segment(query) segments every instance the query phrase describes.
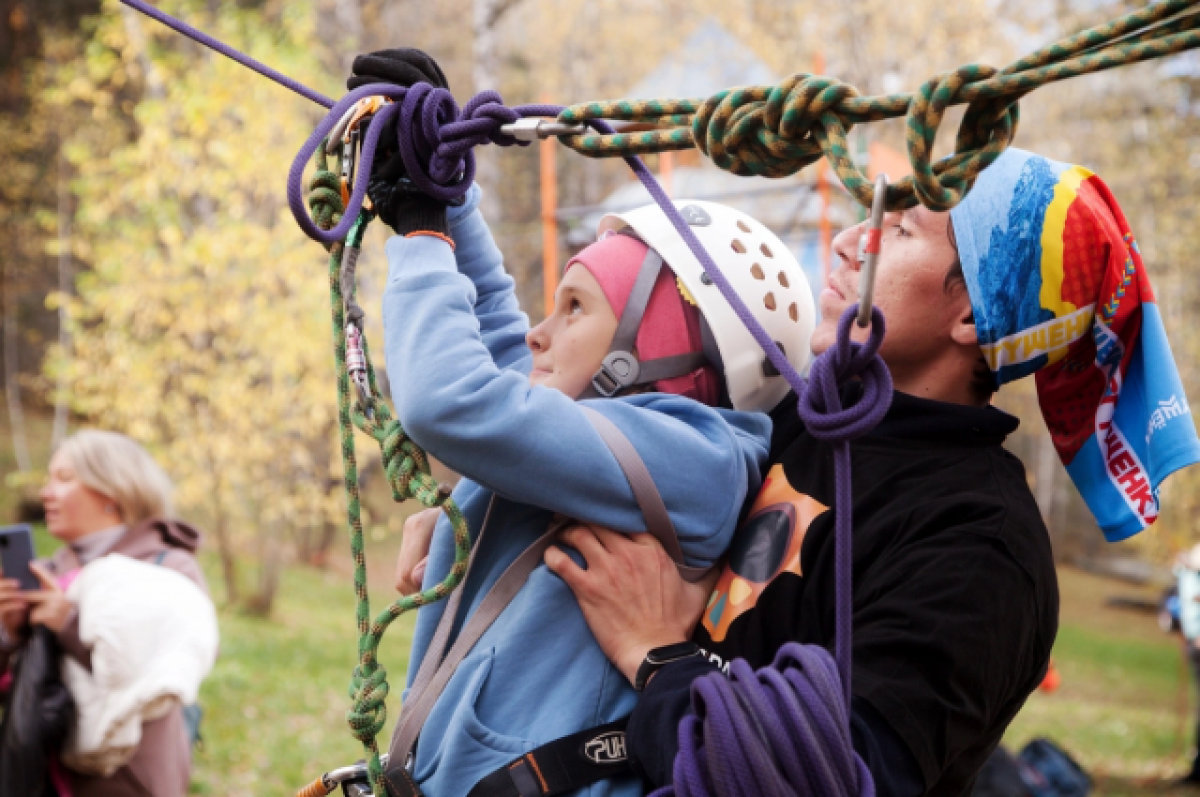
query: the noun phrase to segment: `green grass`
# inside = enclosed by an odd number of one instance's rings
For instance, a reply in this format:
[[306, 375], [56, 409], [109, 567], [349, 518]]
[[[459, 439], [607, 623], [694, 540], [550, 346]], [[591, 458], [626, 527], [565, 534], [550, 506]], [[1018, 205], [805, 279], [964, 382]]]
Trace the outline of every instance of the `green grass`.
[[[203, 688], [205, 746], [197, 754], [193, 793], [210, 795], [287, 795], [323, 771], [358, 759], [362, 753], [343, 722], [348, 702], [346, 684], [354, 661], [353, 598], [348, 575], [294, 568], [286, 575], [272, 620], [261, 620], [230, 612], [222, 613], [222, 654], [215, 671]], [[1063, 620], [1054, 656], [1064, 682], [1055, 694], [1035, 694], [1013, 724], [1005, 740], [1014, 750], [1035, 736], [1048, 736], [1062, 745], [1097, 778], [1100, 797], [1177, 793], [1167, 783], [1184, 769], [1193, 726], [1189, 713], [1181, 748], [1176, 719], [1180, 672], [1177, 639], [1159, 633], [1152, 617], [1104, 608], [1105, 595], [1131, 593], [1130, 588], [1064, 569], [1060, 575], [1063, 592]], [[412, 623], [404, 617], [387, 638], [382, 656], [397, 696], [402, 686]], [[371, 558], [386, 563], [391, 551], [377, 551]], [[395, 698], [389, 704], [389, 727], [397, 715]], [[376, 585], [377, 602], [385, 596], [384, 584]]]
[[1051, 694], [1035, 692], [1010, 728], [1004, 742], [1014, 750], [1036, 736], [1050, 737], [1071, 753], [1098, 782], [1097, 794], [1112, 797], [1153, 793], [1176, 793], [1170, 780], [1186, 771], [1195, 725], [1193, 711], [1179, 708], [1190, 687], [1191, 674], [1184, 668], [1178, 637], [1164, 635], [1157, 629], [1153, 616], [1104, 607], [1104, 597], [1114, 594], [1129, 594], [1137, 590], [1067, 569], [1059, 571], [1063, 598], [1060, 629], [1053, 656], [1062, 677], [1062, 688]]
[[[362, 758], [361, 746], [350, 735], [344, 717], [349, 704], [347, 686], [355, 661], [354, 599], [348, 576], [306, 569], [292, 569], [285, 575], [274, 614], [270, 619], [252, 618], [236, 612], [221, 612], [222, 647], [218, 664], [202, 688], [201, 700], [206, 712], [203, 727], [204, 744], [197, 752], [192, 793], [210, 795], [289, 795], [325, 771]], [[389, 700], [389, 723], [381, 741], [385, 746], [399, 706], [398, 697], [403, 686], [412, 627], [411, 614], [394, 623], [381, 649], [381, 660], [388, 670], [393, 698]], [[383, 589], [377, 590], [376, 607], [382, 606]]]

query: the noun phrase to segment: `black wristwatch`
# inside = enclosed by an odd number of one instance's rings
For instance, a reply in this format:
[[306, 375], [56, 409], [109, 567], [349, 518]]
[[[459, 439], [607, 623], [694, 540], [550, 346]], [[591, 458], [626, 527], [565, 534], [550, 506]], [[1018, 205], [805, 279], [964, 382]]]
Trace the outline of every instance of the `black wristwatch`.
[[649, 651], [640, 666], [635, 676], [634, 689], [639, 692], [643, 691], [649, 678], [660, 668], [672, 662], [691, 657], [701, 655], [701, 648], [695, 642], [682, 642], [656, 648]]

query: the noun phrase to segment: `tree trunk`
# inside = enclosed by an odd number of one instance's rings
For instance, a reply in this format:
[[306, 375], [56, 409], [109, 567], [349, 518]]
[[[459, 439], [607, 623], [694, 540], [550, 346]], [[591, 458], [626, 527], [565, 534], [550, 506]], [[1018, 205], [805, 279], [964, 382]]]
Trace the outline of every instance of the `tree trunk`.
[[[473, 0], [473, 60], [472, 79], [475, 93], [490, 89], [499, 90], [500, 85], [498, 24], [504, 15], [516, 5], [519, 0]], [[482, 208], [490, 216], [500, 208], [495, 192], [499, 183], [499, 171], [494, 147], [476, 148], [477, 171], [475, 180], [485, 189]]]
[[[73, 289], [73, 268], [71, 246], [71, 208], [68, 178], [68, 166], [65, 157], [60, 150], [58, 157], [57, 193], [58, 239], [58, 289], [59, 295], [58, 318], [58, 344], [60, 357], [66, 362], [70, 358], [72, 344], [70, 331], [68, 301]], [[68, 425], [67, 395], [68, 391], [66, 367], [60, 367], [55, 387], [52, 435], [52, 449], [57, 447], [66, 437]]]
[[[1036, 468], [1035, 499], [1044, 520], [1050, 526], [1058, 518], [1055, 511], [1058, 459], [1051, 435], [1048, 433], [1038, 436]], [[1052, 540], [1060, 530], [1051, 526], [1050, 531]]]
[[136, 54], [139, 66], [143, 73], [147, 95], [154, 99], [162, 99], [165, 95], [165, 86], [159, 73], [148, 53], [144, 31], [139, 13], [130, 7], [122, 5], [121, 10], [124, 27]]
[[362, 5], [361, 0], [334, 0], [334, 15], [341, 33], [341, 46], [340, 51], [341, 71], [343, 75], [349, 75], [355, 57], [361, 49], [363, 37]]
[[209, 451], [209, 468], [212, 475], [211, 506], [213, 530], [217, 543], [217, 550], [220, 563], [227, 605], [235, 605], [240, 601], [237, 561], [228, 525], [228, 519], [222, 499], [223, 487], [219, 470]]
[[19, 384], [18, 338], [19, 332], [18, 307], [16, 289], [11, 263], [5, 261], [3, 271], [3, 341], [5, 389], [9, 419], [9, 425], [17, 467], [20, 472], [27, 473], [32, 470]]
[[279, 539], [278, 523], [270, 522], [258, 537], [258, 556], [259, 564], [255, 591], [247, 600], [245, 604], [246, 611], [253, 616], [265, 617], [269, 615], [278, 589], [283, 563], [283, 556]]

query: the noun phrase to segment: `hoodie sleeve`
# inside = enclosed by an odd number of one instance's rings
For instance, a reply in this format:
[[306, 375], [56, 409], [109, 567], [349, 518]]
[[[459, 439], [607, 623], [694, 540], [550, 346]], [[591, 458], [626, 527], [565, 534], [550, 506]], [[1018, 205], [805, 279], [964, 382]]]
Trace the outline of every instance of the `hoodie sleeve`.
[[499, 369], [514, 368], [525, 373], [530, 370], [531, 354], [526, 343], [526, 334], [530, 327], [528, 317], [520, 309], [515, 292], [515, 281], [504, 269], [503, 258], [479, 209], [483, 190], [476, 184], [469, 190], [464, 205], [448, 209], [449, 232], [455, 243], [455, 261], [459, 272], [469, 278], [475, 289], [473, 301], [474, 313], [480, 327], [480, 337]]
[[[575, 401], [554, 389], [530, 385], [524, 372], [499, 368], [483, 339], [482, 322], [474, 316], [479, 294], [445, 242], [430, 237], [392, 238], [387, 245], [390, 269], [383, 310], [388, 368], [396, 388], [394, 399], [399, 418], [414, 440], [451, 468], [508, 498], [628, 533], [645, 531], [645, 524], [629, 484], [612, 454]], [[757, 489], [770, 435], [770, 420], [763, 414], [718, 410], [678, 396], [655, 393], [588, 403], [620, 427], [644, 460], [671, 515], [688, 564], [707, 567], [724, 552], [747, 491]]]

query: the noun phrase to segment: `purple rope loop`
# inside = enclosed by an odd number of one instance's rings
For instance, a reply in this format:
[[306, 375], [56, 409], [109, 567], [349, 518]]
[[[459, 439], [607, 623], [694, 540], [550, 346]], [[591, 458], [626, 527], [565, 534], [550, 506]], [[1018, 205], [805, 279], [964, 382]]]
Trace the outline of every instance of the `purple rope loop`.
[[[422, 83], [406, 88], [392, 84], [381, 83], [362, 86], [348, 93], [338, 101], [305, 142], [289, 170], [287, 196], [294, 218], [309, 237], [326, 245], [344, 238], [360, 213], [382, 129], [387, 121], [398, 115], [397, 125], [398, 145], [409, 177], [425, 194], [449, 203], [464, 196], [474, 180], [475, 168], [474, 146], [489, 143], [505, 146], [529, 144], [503, 134], [500, 128], [525, 116], [556, 116], [561, 107], [545, 105], [504, 106], [499, 94], [493, 91], [482, 92], [460, 109], [449, 91]], [[328, 231], [320, 229], [310, 216], [304, 202], [303, 175], [308, 162], [347, 110], [362, 98], [377, 95], [395, 100], [379, 110], [363, 142], [350, 199], [340, 222]]]
[[[814, 360], [806, 389], [799, 393], [798, 412], [809, 433], [832, 444], [834, 450], [835, 484], [835, 653], [842, 682], [843, 699], [848, 706], [851, 695], [852, 654], [851, 647], [852, 616], [852, 497], [849, 441], [867, 433], [880, 422], [890, 407], [893, 388], [890, 372], [878, 354], [886, 329], [883, 314], [873, 307], [870, 336], [865, 344], [852, 342], [851, 333], [859, 310], [856, 304], [845, 311], [839, 321], [835, 345]], [[861, 397], [851, 406], [843, 408], [839, 388], [854, 378], [861, 379], [863, 390]]]

